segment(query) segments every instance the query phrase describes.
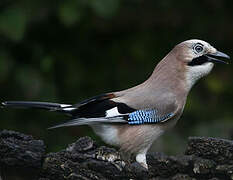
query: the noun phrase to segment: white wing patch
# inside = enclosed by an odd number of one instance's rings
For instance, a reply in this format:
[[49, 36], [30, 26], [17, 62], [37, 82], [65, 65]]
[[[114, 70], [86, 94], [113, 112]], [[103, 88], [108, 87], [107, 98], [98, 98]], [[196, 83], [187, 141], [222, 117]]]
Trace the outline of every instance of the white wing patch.
[[106, 118], [111, 117], [119, 116], [123, 114], [120, 114], [117, 107], [115, 107], [106, 111], [106, 117], [105, 115]]

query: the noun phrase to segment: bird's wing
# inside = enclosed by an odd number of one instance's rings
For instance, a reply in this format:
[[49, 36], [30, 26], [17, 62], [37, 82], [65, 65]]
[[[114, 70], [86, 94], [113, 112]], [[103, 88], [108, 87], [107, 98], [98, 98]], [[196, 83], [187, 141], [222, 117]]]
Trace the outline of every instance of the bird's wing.
[[117, 109], [121, 115], [122, 114], [129, 113], [134, 111], [136, 110], [132, 108], [123, 103], [115, 102], [112, 100], [117, 97], [114, 93], [107, 93], [105, 94], [99, 95], [83, 101], [79, 103], [72, 106], [66, 107], [65, 106], [62, 110], [70, 114], [75, 118], [94, 118], [105, 117], [107, 113], [108, 114], [112, 112], [114, 113], [114, 111], [108, 111], [110, 110], [117, 107]]
[[156, 110], [139, 110], [132, 112], [133, 113], [118, 115], [119, 116], [108, 117], [88, 118], [81, 118], [73, 119], [67, 122], [53, 126], [53, 127], [48, 128], [51, 129], [62, 127], [72, 126], [87, 125], [104, 123], [107, 124], [127, 124], [132, 125], [151, 124], [162, 123], [168, 120], [176, 114], [174, 113], [169, 113], [165, 115], [160, 115], [156, 113]]
[[136, 125], [145, 124], [162, 123], [168, 120], [176, 114], [177, 105], [174, 105], [173, 108], [169, 108], [168, 112], [163, 112], [156, 108], [150, 109], [135, 109], [128, 106], [127, 104], [113, 101], [116, 96], [112, 93], [106, 94], [99, 96], [94, 97], [88, 100], [82, 102], [71, 107], [72, 108], [72, 114], [74, 118], [68, 122], [51, 127], [51, 128], [55, 128], [67, 126], [88, 125], [102, 123], [117, 124], [125, 124]]

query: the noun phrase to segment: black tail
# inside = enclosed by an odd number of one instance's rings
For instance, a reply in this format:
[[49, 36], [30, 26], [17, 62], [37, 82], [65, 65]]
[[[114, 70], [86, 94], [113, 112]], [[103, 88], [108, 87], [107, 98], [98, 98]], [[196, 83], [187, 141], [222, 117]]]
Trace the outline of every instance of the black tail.
[[2, 107], [6, 107], [21, 108], [31, 108], [44, 109], [52, 111], [68, 112], [65, 110], [73, 105], [65, 104], [52, 103], [44, 102], [27, 101], [6, 101], [1, 103]]

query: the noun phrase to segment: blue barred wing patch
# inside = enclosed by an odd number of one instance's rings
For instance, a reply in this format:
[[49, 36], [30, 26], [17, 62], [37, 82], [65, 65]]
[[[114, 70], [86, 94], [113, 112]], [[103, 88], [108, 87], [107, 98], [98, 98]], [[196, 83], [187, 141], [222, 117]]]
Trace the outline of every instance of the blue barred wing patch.
[[169, 113], [165, 115], [162, 115], [162, 116], [158, 114], [157, 110], [138, 110], [133, 112], [128, 115], [128, 124], [136, 125], [143, 124], [152, 123], [156, 123], [161, 122], [173, 116], [173, 113]]

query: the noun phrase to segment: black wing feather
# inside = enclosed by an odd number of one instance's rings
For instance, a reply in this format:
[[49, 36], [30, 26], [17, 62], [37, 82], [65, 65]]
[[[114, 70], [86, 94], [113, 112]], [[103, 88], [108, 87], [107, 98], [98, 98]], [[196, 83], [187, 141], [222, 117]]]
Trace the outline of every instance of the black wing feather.
[[112, 93], [107, 93], [109, 94], [104, 94], [90, 98], [72, 106], [72, 108], [76, 108], [75, 109], [69, 112], [73, 117], [80, 118], [92, 118], [105, 117], [106, 113], [106, 111], [115, 107], [117, 107], [119, 112], [119, 113], [124, 114], [129, 113], [134, 111], [136, 110], [132, 108], [123, 103], [119, 103], [115, 102], [112, 100], [111, 99], [117, 97]]

